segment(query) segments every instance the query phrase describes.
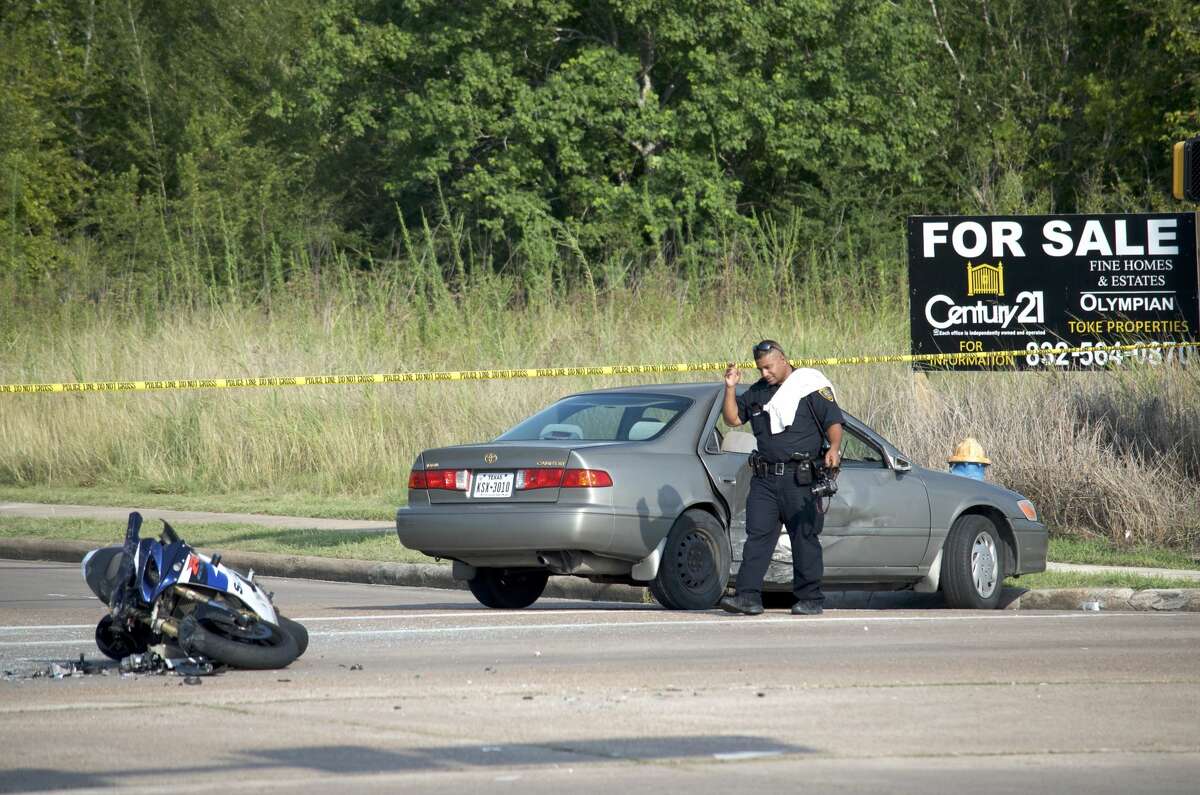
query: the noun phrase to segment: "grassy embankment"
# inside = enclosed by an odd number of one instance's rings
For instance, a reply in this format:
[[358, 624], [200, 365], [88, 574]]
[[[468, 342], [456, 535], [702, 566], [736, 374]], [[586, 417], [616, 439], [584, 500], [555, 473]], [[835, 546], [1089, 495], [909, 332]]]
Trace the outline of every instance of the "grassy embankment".
[[[741, 241], [704, 263], [674, 270], [654, 265], [633, 279], [620, 263], [603, 263], [579, 278], [549, 271], [542, 280], [468, 269], [454, 293], [430, 273], [434, 254], [421, 255], [425, 274], [399, 267], [367, 279], [345, 271], [324, 282], [301, 277], [255, 304], [226, 298], [166, 305], [114, 289], [82, 299], [41, 294], [0, 296], [0, 383], [377, 372], [748, 359], [748, 344], [764, 336], [778, 338], [798, 357], [893, 353], [907, 349], [907, 289], [899, 259], [847, 265], [845, 259], [797, 253], [796, 248]], [[420, 449], [491, 437], [555, 397], [579, 389], [660, 380], [718, 379], [718, 371], [659, 377], [615, 377], [107, 394], [0, 395], [0, 496], [8, 500], [59, 501], [386, 519], [404, 499], [408, 467]], [[1200, 370], [1127, 366], [1104, 373], [913, 373], [904, 365], [826, 367], [846, 409], [873, 425], [921, 464], [943, 469], [955, 442], [969, 434], [979, 439], [994, 462], [988, 477], [1030, 496], [1056, 535], [1107, 541], [1110, 548], [1165, 547], [1194, 552], [1200, 540]]]

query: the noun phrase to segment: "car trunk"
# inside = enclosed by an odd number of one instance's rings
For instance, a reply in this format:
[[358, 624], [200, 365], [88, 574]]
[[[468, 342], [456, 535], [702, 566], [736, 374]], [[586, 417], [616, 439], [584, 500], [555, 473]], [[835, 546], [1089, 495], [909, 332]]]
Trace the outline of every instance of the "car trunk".
[[589, 445], [573, 440], [557, 444], [550, 442], [536, 443], [496, 443], [459, 446], [428, 450], [422, 456], [425, 470], [452, 470], [458, 474], [458, 481], [466, 490], [428, 489], [430, 504], [552, 503], [557, 501], [561, 490], [557, 485], [521, 488], [522, 483], [556, 482], [552, 471], [565, 469], [569, 466], [572, 448]]

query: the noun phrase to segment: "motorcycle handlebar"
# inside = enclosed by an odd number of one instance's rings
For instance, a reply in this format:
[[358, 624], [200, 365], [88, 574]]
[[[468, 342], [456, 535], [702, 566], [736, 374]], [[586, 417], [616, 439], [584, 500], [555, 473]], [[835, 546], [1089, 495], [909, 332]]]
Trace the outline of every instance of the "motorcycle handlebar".
[[131, 584], [134, 574], [134, 560], [138, 544], [142, 517], [137, 511], [130, 513], [124, 542], [122, 550], [122, 558], [116, 584], [112, 592], [110, 600], [110, 607], [115, 615], [121, 612], [124, 605], [126, 593]]

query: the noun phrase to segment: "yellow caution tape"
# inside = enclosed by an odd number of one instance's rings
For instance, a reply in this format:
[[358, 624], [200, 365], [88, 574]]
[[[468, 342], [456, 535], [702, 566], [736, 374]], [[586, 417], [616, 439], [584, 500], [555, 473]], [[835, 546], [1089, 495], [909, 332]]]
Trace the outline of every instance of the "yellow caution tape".
[[[0, 394], [127, 392], [192, 389], [217, 389], [255, 387], [391, 384], [417, 382], [659, 374], [726, 370], [728, 362], [691, 363], [478, 370], [305, 376], [82, 382], [28, 384], [0, 384]], [[893, 354], [862, 356], [814, 358], [790, 360], [794, 367], [819, 367], [895, 363], [917, 363], [995, 367], [1015, 367], [1017, 357], [1036, 356], [1050, 358], [1083, 353], [1108, 354], [1138, 351], [1166, 351], [1200, 346], [1200, 342], [1159, 342], [1067, 348], [1043, 348], [1026, 350], [962, 352], [927, 354]], [[737, 362], [742, 369], [754, 369], [754, 362]]]

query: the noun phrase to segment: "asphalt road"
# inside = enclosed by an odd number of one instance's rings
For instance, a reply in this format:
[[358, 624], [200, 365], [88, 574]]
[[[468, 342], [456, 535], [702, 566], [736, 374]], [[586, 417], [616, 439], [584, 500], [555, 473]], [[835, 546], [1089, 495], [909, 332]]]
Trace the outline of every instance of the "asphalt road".
[[1200, 614], [973, 612], [941, 610], [839, 610], [818, 618], [796, 618], [778, 611], [756, 618], [734, 618], [717, 612], [678, 614], [647, 606], [549, 601], [524, 611], [487, 611], [462, 592], [263, 578], [283, 612], [306, 623], [313, 637], [308, 654], [284, 671], [223, 673], [190, 686], [175, 676], [102, 674], [56, 679], [29, 677], [54, 661], [99, 657], [90, 633], [102, 610], [71, 565], [0, 561], [0, 682], [0, 791], [108, 789], [132, 792], [266, 790], [563, 792], [776, 791], [903, 792], [1196, 792], [1200, 766]]

